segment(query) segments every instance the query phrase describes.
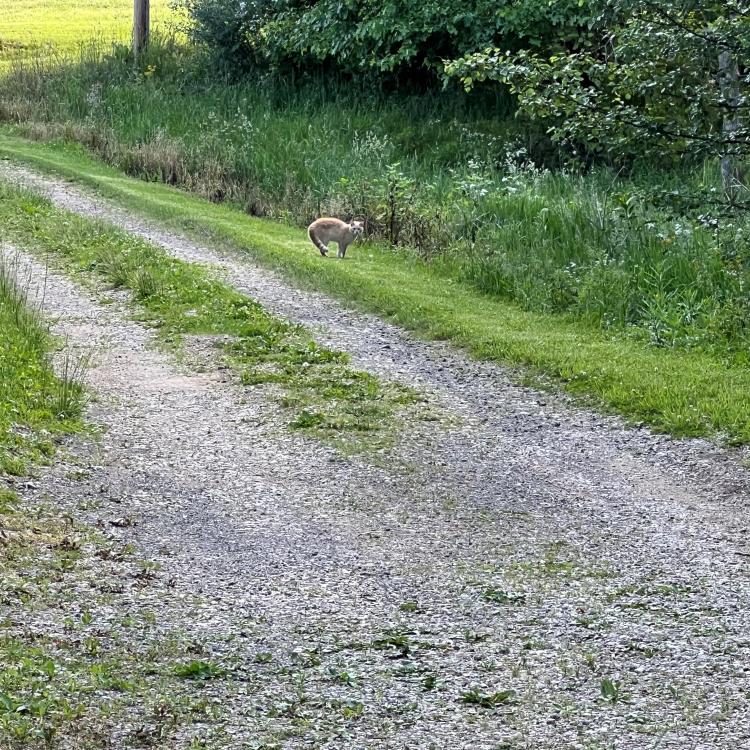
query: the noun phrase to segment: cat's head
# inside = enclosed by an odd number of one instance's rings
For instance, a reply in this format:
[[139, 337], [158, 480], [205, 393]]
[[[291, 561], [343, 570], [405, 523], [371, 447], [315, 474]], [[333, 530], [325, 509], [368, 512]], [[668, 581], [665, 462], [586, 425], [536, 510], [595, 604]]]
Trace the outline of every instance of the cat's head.
[[353, 235], [361, 235], [364, 231], [364, 221], [352, 220], [349, 225], [351, 231]]

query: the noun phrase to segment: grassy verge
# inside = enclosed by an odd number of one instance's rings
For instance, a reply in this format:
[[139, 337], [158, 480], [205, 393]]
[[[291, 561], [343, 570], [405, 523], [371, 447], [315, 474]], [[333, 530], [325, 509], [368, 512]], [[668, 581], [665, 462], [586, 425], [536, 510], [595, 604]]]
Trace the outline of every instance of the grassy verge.
[[54, 436], [79, 429], [83, 392], [76, 366], [67, 367], [64, 377], [56, 376], [52, 363], [52, 354], [55, 344], [39, 312], [30, 306], [16, 281], [11, 252], [4, 253], [0, 247], [0, 474], [24, 475], [32, 463], [46, 460], [54, 453]]
[[248, 387], [271, 383], [280, 394], [280, 401], [289, 413], [290, 427], [309, 430], [353, 447], [355, 443], [370, 447], [381, 446], [402, 407], [420, 400], [414, 392], [399, 385], [383, 383], [370, 374], [353, 369], [348, 363], [348, 355], [317, 346], [304, 329], [271, 316], [257, 303], [216, 279], [210, 272], [199, 266], [170, 258], [166, 253], [123, 231], [57, 209], [44, 199], [0, 183], [0, 220], [5, 232], [14, 242], [43, 249], [81, 272], [93, 272], [114, 286], [130, 289], [139, 307], [139, 316], [158, 328], [161, 340], [175, 347], [187, 336], [208, 336], [222, 350]]
[[302, 231], [248, 216], [227, 204], [212, 204], [159, 183], [146, 183], [129, 178], [89, 157], [78, 147], [32, 143], [6, 133], [0, 136], [0, 153], [89, 185], [123, 205], [169, 223], [226, 240], [260, 262], [304, 284], [322, 290], [378, 314], [426, 337], [450, 340], [481, 358], [525, 367], [525, 371], [550, 377], [572, 393], [592, 399], [602, 407], [677, 435], [715, 435], [734, 443], [750, 443], [750, 370], [741, 364], [723, 361], [704, 353], [661, 349], [563, 317], [527, 312], [510, 303], [483, 294], [409, 255], [373, 246], [359, 247], [346, 262], [322, 261], [311, 249]]

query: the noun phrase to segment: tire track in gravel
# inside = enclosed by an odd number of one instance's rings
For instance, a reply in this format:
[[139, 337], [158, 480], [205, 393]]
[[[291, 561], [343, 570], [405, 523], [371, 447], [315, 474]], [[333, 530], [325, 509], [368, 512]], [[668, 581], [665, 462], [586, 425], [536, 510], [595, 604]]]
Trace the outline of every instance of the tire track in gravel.
[[[351, 352], [356, 366], [424, 388], [463, 420], [452, 430], [420, 425], [398, 443], [392, 466], [377, 467], [281, 430], [278, 416], [260, 392], [180, 372], [121, 307], [100, 307], [57, 273], [47, 278], [46, 308], [73, 342], [83, 347], [99, 342], [91, 382], [101, 401], [90, 408], [90, 419], [105, 427], [90, 482], [71, 484], [53, 472], [47, 482], [62, 497], [106, 489], [114, 513], [137, 513], [140, 524], [122, 532], [162, 565], [181, 595], [196, 594], [204, 599], [189, 627], [212, 638], [239, 637], [245, 661], [259, 651], [273, 653], [273, 666], [230, 700], [232, 730], [237, 739], [279, 736], [282, 747], [422, 748], [598, 748], [736, 748], [750, 742], [748, 721], [750, 578], [746, 556], [748, 472], [739, 465], [740, 454], [702, 441], [673, 441], [573, 408], [564, 401], [513, 385], [499, 367], [470, 360], [446, 345], [420, 342], [376, 318], [347, 310], [319, 294], [301, 292], [243, 259], [186, 240], [64, 183], [4, 163], [1, 175], [45, 193], [58, 205], [112, 222], [154, 242], [181, 259], [218, 264], [230, 282], [275, 313], [315, 328], [322, 343]], [[509, 688], [518, 692], [514, 705], [492, 711], [460, 700], [475, 685], [484, 695]], [[269, 708], [292, 695], [302, 674], [308, 698], [290, 713]], [[617, 682], [628, 700], [604, 700], [600, 688], [604, 678]], [[335, 701], [362, 707], [360, 716], [348, 716]], [[313, 650], [316, 655], [300, 667], [299, 655]], [[384, 642], [394, 630], [403, 637], [393, 645]]]

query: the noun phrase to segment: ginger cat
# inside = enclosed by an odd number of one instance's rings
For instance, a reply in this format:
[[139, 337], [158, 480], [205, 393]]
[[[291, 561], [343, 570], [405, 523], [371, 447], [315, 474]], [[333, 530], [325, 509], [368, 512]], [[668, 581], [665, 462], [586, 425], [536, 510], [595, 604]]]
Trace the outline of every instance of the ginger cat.
[[353, 221], [347, 223], [336, 218], [322, 217], [311, 223], [308, 229], [308, 237], [318, 249], [323, 257], [327, 256], [328, 250], [328, 243], [332, 241], [337, 243], [338, 247], [337, 257], [344, 258], [347, 249], [354, 239], [364, 231], [364, 224], [360, 221]]

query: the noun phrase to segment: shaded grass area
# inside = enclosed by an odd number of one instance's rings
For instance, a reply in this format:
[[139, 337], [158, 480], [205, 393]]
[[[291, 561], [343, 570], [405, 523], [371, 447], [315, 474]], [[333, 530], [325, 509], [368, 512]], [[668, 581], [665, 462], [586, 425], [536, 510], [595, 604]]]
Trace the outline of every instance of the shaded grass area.
[[5, 233], [0, 226], [0, 474], [22, 475], [27, 472], [31, 463], [48, 460], [54, 452], [54, 441], [58, 435], [79, 429], [83, 397], [79, 366], [67, 357], [64, 366], [64, 371], [59, 378], [53, 370], [52, 355], [56, 345], [39, 311], [28, 302], [20, 285], [24, 280], [17, 277], [11, 252], [1, 249]]
[[273, 384], [287, 410], [291, 427], [327, 435], [351, 444], [366, 441], [372, 448], [386, 440], [395, 417], [405, 406], [421, 400], [414, 391], [398, 385], [379, 381], [376, 377], [350, 367], [348, 355], [318, 346], [304, 329], [269, 315], [259, 304], [220, 281], [205, 268], [169, 257], [166, 253], [125, 232], [54, 208], [47, 200], [0, 183], [0, 219], [6, 234], [15, 241], [53, 253], [78, 271], [93, 272], [117, 288], [129, 289], [139, 306], [139, 316], [158, 328], [161, 341], [176, 347], [186, 335], [210, 336], [226, 352], [229, 361], [239, 372], [242, 382], [249, 386]]
[[391, 251], [373, 244], [354, 249], [353, 257], [344, 262], [319, 259], [300, 230], [245, 215], [232, 206], [212, 204], [159, 183], [145, 183], [127, 177], [85, 155], [79, 147], [35, 144], [8, 134], [0, 136], [0, 153], [89, 185], [128, 207], [190, 231], [224, 240], [261, 263], [309, 287], [320, 289], [430, 338], [451, 340], [477, 357], [524, 367], [525, 372], [548, 377], [571, 393], [586, 397], [601, 407], [676, 435], [715, 435], [735, 444], [750, 442], [750, 370], [740, 364], [720, 360], [705, 353], [664, 350], [560, 316], [531, 313], [505, 301], [482, 294], [407, 253]]

